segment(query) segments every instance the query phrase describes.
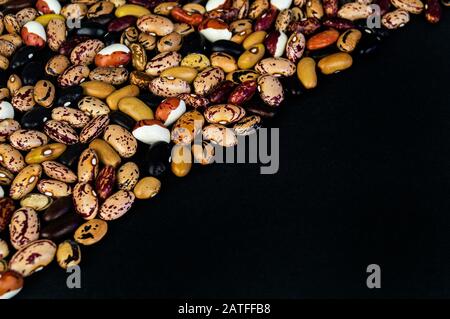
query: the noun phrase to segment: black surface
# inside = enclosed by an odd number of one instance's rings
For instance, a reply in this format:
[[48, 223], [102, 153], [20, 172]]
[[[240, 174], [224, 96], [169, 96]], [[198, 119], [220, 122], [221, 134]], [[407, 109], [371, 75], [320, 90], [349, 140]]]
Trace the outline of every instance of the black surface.
[[[427, 25], [421, 16], [389, 38], [378, 55], [360, 61], [351, 69], [321, 82], [318, 89], [285, 107], [274, 121], [272, 126], [280, 128], [281, 139], [280, 172], [274, 175], [260, 175], [258, 165], [243, 164], [196, 167], [187, 178], [168, 178], [157, 198], [147, 202], [139, 202], [135, 210], [122, 219], [110, 224], [110, 231], [101, 243], [82, 250], [82, 289], [68, 290], [65, 284], [67, 274], [54, 264], [28, 279], [19, 298], [176, 297], [265, 297], [288, 298], [345, 297], [450, 297], [450, 113], [449, 96], [450, 16], [446, 10], [443, 23], [436, 26]], [[377, 290], [366, 289], [366, 266], [373, 262], [382, 267], [382, 288]]]

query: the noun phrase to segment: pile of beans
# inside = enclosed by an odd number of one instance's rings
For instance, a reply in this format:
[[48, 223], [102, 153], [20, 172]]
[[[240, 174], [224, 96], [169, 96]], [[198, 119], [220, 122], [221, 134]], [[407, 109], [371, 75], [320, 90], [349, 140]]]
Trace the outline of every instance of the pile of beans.
[[[437, 23], [441, 16], [441, 4], [434, 0], [373, 0], [379, 9], [381, 28], [369, 28], [366, 20], [373, 13], [372, 0], [342, 1], [338, 0], [183, 0], [176, 1], [154, 0], [0, 0], [0, 183], [0, 268], [0, 298], [10, 298], [22, 289], [25, 278], [46, 266], [54, 260], [64, 269], [81, 263], [81, 246], [96, 244], [106, 235], [109, 223], [128, 213], [136, 199], [151, 199], [161, 188], [160, 178], [168, 171], [182, 178], [188, 174], [194, 161], [205, 166], [213, 161], [215, 145], [230, 147], [237, 144], [237, 136], [251, 134], [261, 126], [262, 120], [273, 117], [285, 102], [285, 96], [300, 94], [317, 86], [319, 76], [332, 74], [352, 67], [353, 57], [372, 53], [391, 30], [404, 26], [412, 16], [423, 13], [428, 22]], [[203, 136], [203, 143], [191, 145], [197, 135]], [[441, 3], [449, 7], [450, 2], [446, 0]]]

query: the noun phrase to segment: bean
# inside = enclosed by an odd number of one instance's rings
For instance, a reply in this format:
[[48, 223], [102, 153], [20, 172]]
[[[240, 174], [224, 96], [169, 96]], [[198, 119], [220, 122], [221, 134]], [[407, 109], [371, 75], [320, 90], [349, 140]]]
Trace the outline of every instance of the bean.
[[178, 95], [178, 98], [184, 101], [186, 105], [186, 106], [191, 108], [201, 110], [208, 106], [210, 102], [208, 98], [204, 97], [202, 97], [196, 94], [183, 93]]
[[[323, 21], [323, 26], [333, 28], [337, 30], [345, 30], [350, 29], [355, 27], [353, 23], [350, 21], [345, 19], [334, 17], [333, 17]], [[384, 1], [386, 0], [381, 0]]]
[[253, 80], [249, 81], [247, 81], [240, 84], [231, 92], [228, 98], [228, 103], [239, 105], [241, 105], [247, 102], [252, 98], [255, 93], [257, 89], [257, 81]]
[[106, 101], [108, 105], [111, 110], [117, 110], [118, 108], [118, 104], [121, 99], [125, 97], [134, 97], [139, 95], [139, 89], [137, 86], [133, 85], [129, 85], [115, 91], [106, 98]]
[[115, 149], [120, 156], [124, 158], [128, 158], [132, 156], [136, 153], [137, 149], [137, 142], [133, 135], [122, 127], [118, 125], [113, 124], [107, 126], [105, 130], [103, 135], [103, 139]]
[[47, 223], [60, 218], [62, 216], [68, 213], [73, 210], [72, 197], [70, 196], [65, 196], [67, 197], [62, 197], [55, 199], [52, 203], [45, 211], [41, 216], [43, 221], [47, 222]]
[[[61, 216], [60, 218], [53, 220], [42, 228], [40, 233], [41, 238], [46, 239], [57, 241], [60, 241], [65, 239], [72, 235], [74, 232], [81, 224], [84, 221], [81, 216], [73, 212], [69, 212]], [[70, 197], [70, 198], [72, 202], [72, 197]], [[72, 207], [72, 205], [69, 206]]]
[[306, 46], [308, 50], [317, 50], [322, 49], [334, 43], [338, 40], [339, 36], [339, 32], [333, 29], [329, 29], [316, 34], [307, 40], [309, 41], [306, 42]]
[[174, 143], [179, 144], [190, 144], [193, 140], [195, 136], [199, 133], [204, 123], [204, 117], [200, 112], [196, 111], [190, 111], [185, 113], [177, 120], [172, 129], [171, 135], [171, 139]]
[[59, 106], [71, 107], [75, 107], [76, 103], [83, 97], [83, 89], [82, 87], [77, 85], [78, 86], [72, 86], [61, 90], [58, 96], [56, 103]]
[[151, 144], [162, 141], [166, 142], [170, 142], [170, 132], [160, 121], [156, 120], [140, 120], [135, 126], [132, 132], [133, 136], [139, 141], [147, 144]]
[[114, 149], [107, 143], [104, 140], [100, 139], [95, 139], [89, 144], [89, 148], [94, 150], [98, 157], [101, 162], [105, 165], [116, 167], [121, 163], [121, 159], [120, 157]]
[[172, 151], [171, 162], [171, 169], [175, 176], [179, 177], [183, 177], [187, 175], [190, 171], [192, 167], [192, 155], [190, 149], [184, 145], [179, 144], [173, 147]]
[[42, 169], [41, 165], [37, 164], [30, 164], [21, 170], [16, 176], [12, 182], [10, 188], [9, 196], [15, 200], [19, 200], [29, 193], [35, 188], [42, 173]]
[[116, 17], [120, 18], [125, 16], [129, 16], [140, 17], [151, 14], [151, 12], [146, 8], [142, 6], [131, 4], [125, 4], [117, 9], [115, 12]]
[[113, 20], [109, 23], [107, 28], [109, 33], [110, 32], [120, 32], [131, 26], [133, 26], [137, 20], [137, 17], [129, 15], [127, 15]]
[[324, 9], [321, 0], [308, 0], [306, 4], [306, 16], [309, 18], [315, 18], [321, 20], [324, 15]]
[[[0, 259], [0, 273], [2, 273], [6, 272], [8, 268], [8, 264], [6, 260]], [[0, 298], [3, 298], [4, 294], [0, 295]], [[0, 275], [0, 279], [1, 281], [1, 277]], [[7, 298], [9, 297], [4, 297]]]
[[9, 249], [8, 245], [6, 241], [2, 239], [0, 239], [0, 260], [6, 259], [7, 256], [8, 258], [9, 253]]
[[114, 185], [115, 185], [115, 168], [112, 166], [104, 166], [100, 171], [96, 179], [95, 184], [95, 191], [99, 199], [103, 200], [104, 201], [105, 200], [112, 194]]
[[243, 42], [242, 44], [243, 48], [247, 50], [255, 45], [263, 43], [267, 35], [267, 32], [265, 31], [255, 31], [247, 37], [246, 38]]
[[211, 64], [214, 67], [219, 67], [226, 73], [232, 72], [238, 69], [238, 67], [237, 63], [235, 59], [232, 55], [226, 53], [220, 52], [215, 52], [210, 56]]
[[24, 112], [28, 111], [32, 109], [36, 103], [34, 99], [34, 87], [32, 86], [27, 85], [20, 88], [17, 92], [15, 96], [11, 99], [11, 103], [14, 107], [16, 109], [20, 111]]
[[228, 54], [232, 56], [236, 57], [240, 56], [243, 52], [244, 51], [242, 47], [240, 45], [229, 40], [219, 40], [214, 42], [211, 48], [212, 53], [213, 52], [220, 52]]
[[126, 65], [131, 61], [132, 55], [130, 49], [126, 46], [122, 44], [114, 44], [102, 49], [96, 53], [95, 58], [95, 63], [97, 67], [122, 67]]
[[233, 129], [237, 135], [239, 135], [243, 136], [253, 134], [258, 129], [259, 129], [261, 122], [261, 117], [257, 115], [251, 115], [241, 119], [240, 121], [233, 126]]
[[104, 115], [107, 115], [110, 111], [110, 109], [108, 105], [98, 98], [93, 96], [87, 96], [83, 98], [78, 102], [78, 108], [85, 113], [86, 113], [93, 117]]
[[145, 32], [159, 36], [164, 36], [174, 31], [174, 25], [169, 19], [165, 17], [152, 14], [146, 14], [139, 17], [137, 21], [137, 26], [141, 32]]
[[210, 61], [208, 57], [202, 54], [198, 53], [193, 53], [184, 57], [181, 61], [181, 66], [184, 66], [193, 68], [200, 72], [207, 68], [211, 65]]
[[145, 48], [140, 44], [138, 43], [134, 43], [130, 44], [130, 46], [131, 51], [132, 55], [132, 63], [134, 68], [139, 71], [144, 71], [147, 63], [147, 56]]
[[73, 190], [73, 198], [74, 206], [76, 213], [80, 215], [82, 218], [87, 220], [95, 218], [97, 214], [99, 205], [97, 195], [91, 185], [87, 183], [80, 182], [76, 184]]
[[353, 61], [352, 57], [347, 53], [336, 53], [323, 58], [318, 62], [318, 66], [322, 73], [327, 75], [342, 71], [348, 68], [352, 65]]
[[51, 116], [53, 120], [69, 123], [68, 124], [74, 128], [82, 128], [87, 125], [90, 120], [90, 116], [80, 110], [68, 107], [58, 107], [53, 109], [52, 110]]
[[209, 98], [210, 102], [216, 104], [224, 102], [227, 100], [228, 96], [233, 90], [235, 86], [233, 82], [229, 80], [225, 80], [220, 83], [215, 89], [213, 89], [209, 96]]
[[233, 130], [219, 124], [209, 124], [203, 128], [202, 134], [204, 139], [209, 140], [223, 147], [231, 147], [237, 145], [237, 139], [235, 134]]
[[61, 268], [66, 269], [78, 265], [81, 261], [81, 251], [79, 245], [75, 242], [71, 240], [66, 240], [58, 245], [57, 251], [56, 253], [56, 257], [58, 264]]
[[63, 17], [59, 15], [44, 15], [39, 17], [39, 18], [35, 20], [44, 26], [47, 26], [47, 39], [48, 45], [51, 50], [55, 52], [59, 51], [62, 45], [66, 40], [67, 34], [66, 25], [65, 21]]
[[140, 90], [147, 90], [152, 81], [153, 77], [141, 71], [131, 71], [129, 79], [131, 84], [138, 86]]
[[242, 69], [249, 69], [256, 65], [260, 59], [261, 60], [264, 55], [265, 51], [265, 48], [263, 44], [257, 44], [246, 50], [239, 58], [237, 62], [239, 68]]
[[18, 250], [33, 241], [37, 240], [39, 237], [40, 224], [38, 215], [34, 209], [27, 207], [15, 211], [11, 218], [9, 226], [10, 237], [10, 241], [13, 247]]
[[313, 59], [309, 57], [305, 57], [300, 60], [297, 66], [297, 75], [300, 81], [306, 89], [311, 89], [316, 87], [317, 85], [316, 63], [315, 63], [314, 59]]
[[85, 149], [85, 145], [78, 143], [79, 144], [69, 145], [66, 149], [58, 159], [59, 162], [68, 167], [73, 168], [77, 165], [76, 164], [80, 155], [81, 152]]
[[28, 244], [24, 246], [13, 255], [9, 263], [9, 268], [25, 277], [29, 276], [35, 272], [40, 270], [44, 267], [48, 265], [54, 258], [56, 251], [56, 245], [52, 241], [43, 239], [39, 240], [33, 241]]
[[338, 11], [337, 14], [338, 17], [352, 21], [369, 18], [368, 17], [372, 12], [372, 10], [370, 6], [366, 4], [355, 2], [345, 3]]
[[246, 81], [253, 80], [257, 79], [259, 77], [259, 73], [256, 72], [252, 70], [238, 70], [227, 74], [226, 79], [227, 80], [231, 81], [236, 84], [238, 84]]
[[170, 76], [166, 77], [158, 77], [152, 80], [149, 86], [150, 91], [154, 94], [158, 96], [167, 97], [173, 97], [185, 93], [190, 93], [191, 89], [189, 83], [181, 79]]
[[99, 216], [104, 220], [108, 221], [115, 220], [121, 217], [128, 212], [131, 208], [135, 200], [135, 196], [133, 192], [123, 190], [119, 190], [107, 199], [105, 201], [102, 205], [99, 212]]
[[23, 151], [27, 151], [32, 149], [38, 147], [48, 144], [48, 137], [44, 133], [34, 130], [30, 130], [18, 129], [9, 135], [9, 140], [12, 146], [17, 149]]
[[[8, 80], [7, 87], [8, 88], [11, 95], [14, 96], [17, 92], [22, 86], [22, 82], [21, 78], [17, 75], [16, 74], [12, 74], [9, 78]], [[1, 118], [8, 118], [3, 115], [5, 111], [5, 104], [7, 105], [12, 113], [9, 117], [10, 118], [13, 118], [14, 116], [12, 105], [8, 102], [4, 101], [2, 101], [0, 105], [0, 110]]]
[[383, 25], [384, 26], [389, 29], [395, 29], [403, 27], [406, 23], [408, 23], [410, 19], [409, 14], [408, 12], [402, 9], [398, 9], [396, 10], [388, 13], [383, 16], [381, 21]]
[[157, 178], [153, 177], [146, 177], [142, 179], [136, 184], [136, 185], [133, 190], [134, 195], [139, 199], [147, 199], [152, 198], [158, 194], [160, 190], [161, 186], [161, 183]]
[[129, 74], [128, 70], [122, 67], [98, 67], [90, 72], [89, 77], [92, 80], [102, 81], [103, 82], [114, 85], [120, 85], [124, 83], [128, 78]]
[[78, 85], [86, 80], [86, 79], [89, 75], [90, 71], [88, 67], [83, 65], [73, 65], [66, 69], [58, 78], [58, 83], [60, 87], [65, 88]]
[[191, 67], [181, 66], [175, 66], [166, 69], [161, 72], [160, 76], [163, 77], [172, 77], [180, 79], [189, 83], [192, 83], [196, 77], [198, 73], [196, 69]]
[[299, 32], [305, 35], [309, 35], [312, 34], [320, 28], [321, 24], [319, 20], [315, 18], [307, 18], [307, 19], [300, 21], [294, 22], [289, 25], [288, 30], [291, 32]]
[[0, 185], [4, 185], [3, 186], [11, 184], [14, 178], [14, 174], [8, 170], [4, 168], [0, 167]]
[[47, 179], [41, 179], [37, 184], [37, 188], [39, 192], [47, 196], [53, 197], [55, 198], [64, 197], [70, 195], [72, 192], [72, 188], [67, 184], [63, 182], [57, 180]]
[[[236, 105], [230, 104], [221, 104], [217, 105], [211, 106], [205, 110], [204, 115], [205, 119], [210, 123], [216, 123], [220, 124], [225, 125], [231, 124], [237, 122], [245, 116], [245, 110], [241, 107]], [[256, 83], [255, 86], [256, 88]]]
[[21, 207], [29, 207], [37, 211], [41, 211], [45, 210], [53, 203], [53, 199], [52, 198], [42, 194], [36, 193], [29, 193], [21, 199], [20, 203]]
[[419, 14], [422, 12], [424, 8], [424, 4], [419, 0], [391, 0], [392, 5], [399, 9], [402, 9], [410, 13], [415, 14]]
[[193, 83], [194, 89], [196, 94], [203, 96], [207, 95], [225, 79], [225, 75], [222, 69], [217, 67], [210, 67], [205, 69], [198, 74]]
[[[120, 167], [117, 172], [117, 184], [118, 188], [122, 190], [131, 191], [135, 186], [138, 182], [140, 173], [138, 166], [133, 162], [127, 162]], [[135, 195], [139, 198], [137, 194], [135, 192]]]
[[43, 170], [47, 176], [51, 178], [62, 182], [69, 183], [73, 183], [77, 181], [77, 176], [74, 172], [64, 165], [58, 162], [54, 161], [46, 161], [41, 163]]
[[98, 159], [97, 154], [93, 149], [88, 148], [82, 152], [79, 158], [77, 171], [78, 181], [84, 183], [88, 183], [93, 181], [96, 179], [99, 169], [99, 163]]
[[93, 63], [96, 56], [105, 46], [103, 42], [97, 39], [89, 39], [75, 46], [70, 55], [70, 60], [72, 64], [76, 64], [89, 65]]
[[425, 6], [425, 17], [428, 22], [434, 24], [439, 22], [441, 18], [442, 13], [441, 10], [441, 6], [438, 0], [427, 0]]
[[144, 102], [139, 99], [135, 97], [124, 97], [119, 101], [118, 105], [118, 109], [122, 112], [128, 115], [137, 121], [148, 119], [153, 119], [153, 112]]
[[157, 48], [159, 52], [166, 52], [179, 51], [182, 45], [182, 37], [179, 33], [175, 32], [172, 32], [160, 38], [157, 43]]
[[12, 146], [8, 144], [0, 144], [0, 165], [4, 167], [13, 173], [17, 173], [22, 170], [25, 166], [25, 162], [23, 157], [21, 153]]
[[74, 237], [75, 241], [78, 243], [86, 246], [94, 244], [98, 242], [106, 235], [108, 228], [107, 223], [100, 219], [92, 219], [79, 226], [75, 232]]
[[109, 123], [109, 118], [107, 114], [103, 114], [95, 117], [89, 122], [83, 128], [80, 133], [80, 136], [79, 141], [82, 143], [87, 143], [100, 136], [105, 129]]
[[288, 77], [294, 74], [296, 70], [295, 64], [289, 60], [284, 58], [277, 58], [267, 58], [260, 61], [256, 64], [255, 69], [258, 73], [263, 74], [270, 74], [276, 76], [284, 76]]
[[33, 91], [33, 95], [35, 102], [41, 106], [46, 107], [50, 107], [53, 103], [55, 98], [56, 92], [55, 86], [49, 81], [45, 80], [41, 80], [36, 83], [36, 84]]
[[77, 132], [70, 125], [65, 122], [62, 122], [54, 120], [48, 120], [44, 125], [43, 130], [49, 137], [55, 141], [63, 144], [70, 145], [78, 143], [79, 139]]
[[16, 207], [14, 202], [12, 199], [7, 197], [2, 197], [4, 198], [0, 198], [0, 231], [1, 231], [5, 230], [8, 226], [12, 215], [15, 210]]
[[337, 46], [340, 51], [346, 52], [350, 52], [354, 51], [356, 47], [362, 36], [362, 32], [357, 29], [350, 29], [346, 31], [339, 37], [339, 38], [337, 42]]
[[258, 90], [260, 94], [261, 99], [268, 105], [274, 107], [278, 107], [284, 99], [284, 92], [281, 84], [279, 80], [275, 77], [266, 73], [258, 78]]

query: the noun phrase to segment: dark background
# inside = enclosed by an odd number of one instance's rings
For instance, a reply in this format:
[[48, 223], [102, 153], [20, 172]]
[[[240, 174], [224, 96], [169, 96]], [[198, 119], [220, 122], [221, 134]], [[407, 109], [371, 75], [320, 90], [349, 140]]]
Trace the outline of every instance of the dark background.
[[[28, 278], [19, 298], [48, 298], [163, 297], [200, 298], [204, 297], [249, 298], [433, 297], [450, 297], [450, 82], [450, 16], [446, 11], [443, 20], [437, 27], [427, 24], [421, 16], [401, 30], [394, 32], [377, 55], [360, 60], [349, 70], [320, 82], [318, 89], [286, 105], [271, 125], [280, 128], [280, 171], [274, 175], [259, 175], [259, 165], [242, 164], [195, 167], [187, 178], [172, 177], [164, 181], [161, 193], [152, 200], [138, 203], [135, 209], [122, 219], [111, 223], [109, 232], [102, 242], [82, 250], [82, 288], [69, 290], [65, 285], [67, 274], [54, 263], [43, 271]], [[366, 286], [366, 266], [372, 263], [380, 264], [382, 271], [382, 289], [369, 290]]]

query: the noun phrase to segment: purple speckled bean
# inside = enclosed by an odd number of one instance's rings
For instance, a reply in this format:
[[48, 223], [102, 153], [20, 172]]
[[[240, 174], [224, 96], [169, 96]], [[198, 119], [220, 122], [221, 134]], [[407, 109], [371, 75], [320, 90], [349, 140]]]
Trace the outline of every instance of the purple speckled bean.
[[79, 139], [77, 133], [70, 125], [65, 122], [63, 122], [52, 120], [48, 120], [44, 125], [43, 129], [46, 134], [51, 138], [57, 142], [65, 144], [70, 145], [78, 143]]
[[255, 23], [254, 28], [255, 31], [268, 30], [274, 23], [278, 14], [278, 10], [273, 6], [272, 7], [268, 9], [257, 19]]
[[222, 82], [210, 93], [209, 98], [209, 99], [212, 104], [216, 104], [221, 103], [226, 101], [227, 97], [232, 90], [233, 90], [235, 85], [232, 81], [227, 80]]
[[441, 5], [438, 0], [426, 0], [425, 5], [425, 17], [427, 21], [428, 22], [434, 24], [439, 22], [441, 18], [441, 14], [442, 8], [441, 10]]
[[122, 16], [124, 17], [117, 18], [113, 20], [109, 23], [107, 28], [108, 32], [120, 32], [136, 24], [137, 18], [133, 16]]
[[104, 200], [106, 200], [112, 193], [114, 188], [116, 176], [115, 178], [115, 168], [112, 166], [105, 166], [99, 173], [96, 179], [95, 186], [95, 190], [99, 199]]
[[313, 33], [320, 28], [321, 24], [319, 20], [315, 18], [308, 18], [308, 19], [291, 23], [287, 29], [291, 32], [300, 32], [304, 34], [304, 35], [308, 35]]
[[59, 49], [59, 54], [67, 56], [69, 56], [73, 49], [79, 44], [87, 40], [89, 40], [89, 37], [85, 36], [75, 36], [67, 40], [62, 43]]
[[[323, 26], [334, 28], [340, 31], [350, 29], [355, 28], [355, 26], [351, 21], [341, 18], [333, 17], [335, 18], [330, 18], [323, 21]], [[381, 0], [383, 1], [385, 0]]]
[[338, 11], [339, 1], [337, 0], [322, 0], [324, 12], [328, 17], [334, 17], [336, 16]]
[[228, 103], [239, 105], [241, 105], [247, 102], [252, 98], [255, 93], [257, 89], [257, 84], [256, 80], [252, 80], [250, 81], [246, 81], [240, 84], [233, 90], [229, 96], [228, 101]]

